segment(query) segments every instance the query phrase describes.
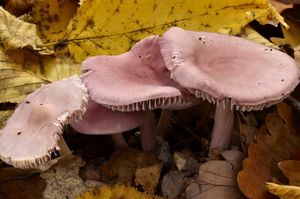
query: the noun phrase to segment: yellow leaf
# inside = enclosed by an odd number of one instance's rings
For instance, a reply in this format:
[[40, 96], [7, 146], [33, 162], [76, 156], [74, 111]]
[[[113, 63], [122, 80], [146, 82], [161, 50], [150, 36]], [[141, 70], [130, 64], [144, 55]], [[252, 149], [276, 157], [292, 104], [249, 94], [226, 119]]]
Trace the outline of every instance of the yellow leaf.
[[63, 39], [66, 29], [71, 17], [74, 15], [77, 9], [78, 5], [77, 1], [73, 0], [67, 0], [63, 1], [55, 0], [36, 0], [33, 9], [33, 19], [35, 24], [37, 24], [38, 33], [45, 42], [54, 42]]
[[42, 46], [44, 45], [39, 37], [38, 37], [35, 25], [22, 21], [17, 18], [6, 11], [1, 7], [0, 8], [0, 41], [4, 46], [6, 51], [7, 50], [13, 50], [25, 48], [34, 49], [32, 50], [36, 51], [41, 54], [53, 54], [53, 51], [50, 50]]
[[273, 183], [266, 183], [266, 186], [269, 192], [279, 197], [281, 198], [279, 199], [300, 199], [300, 187], [296, 186], [284, 185], [280, 185]]
[[141, 185], [143, 189], [147, 193], [154, 194], [156, 191], [157, 186], [159, 182], [161, 171], [161, 165], [159, 164], [155, 164], [153, 165], [141, 168], [137, 168], [135, 174], [135, 184], [137, 185]]
[[13, 111], [14, 110], [0, 110], [0, 128], [4, 127], [7, 119], [12, 115]]
[[50, 56], [46, 56], [40, 57], [31, 53], [24, 51], [14, 51], [9, 53], [11, 56], [5, 53], [3, 48], [0, 45], [0, 103], [7, 102], [12, 102], [17, 103], [21, 101], [25, 96], [34, 91], [38, 88], [43, 84], [48, 83], [52, 81], [58, 80], [76, 74], [80, 74], [80, 66], [77, 64], [75, 64], [68, 58], [55, 59], [54, 57]]
[[282, 29], [286, 43], [290, 44], [293, 47], [295, 47], [300, 44], [300, 36], [299, 38], [300, 32], [300, 24], [291, 20], [286, 19], [287, 24], [288, 22], [289, 28], [289, 29], [282, 27]]
[[246, 25], [253, 20], [257, 20], [261, 23], [265, 24], [271, 21], [275, 23], [280, 22], [284, 24], [283, 19], [269, 3], [267, 0], [233, 0], [229, 1], [217, 0], [196, 0], [192, 1], [178, 0], [169, 1], [147, 0], [110, 1], [110, 0], [95, 1], [91, 0], [85, 0], [77, 11], [77, 14], [70, 23], [67, 30], [68, 46], [71, 54], [78, 63], [83, 60], [88, 56], [99, 54], [119, 54], [125, 52], [137, 41], [147, 36], [154, 34], [161, 34], [172, 26], [178, 26], [187, 29], [195, 30], [216, 31], [231, 34], [239, 34]]
[[262, 44], [267, 46], [271, 48], [277, 49], [281, 49], [273, 43], [269, 41], [269, 40], [265, 38], [257, 32], [250, 26], [246, 26], [245, 29], [245, 30], [241, 35], [241, 37], [245, 38], [254, 42]]
[[89, 192], [87, 192], [77, 197], [77, 199], [163, 199], [163, 198], [156, 196], [144, 193], [138, 191], [134, 188], [130, 187], [127, 187], [123, 185], [117, 185], [113, 187], [108, 186], [104, 185], [99, 188]]

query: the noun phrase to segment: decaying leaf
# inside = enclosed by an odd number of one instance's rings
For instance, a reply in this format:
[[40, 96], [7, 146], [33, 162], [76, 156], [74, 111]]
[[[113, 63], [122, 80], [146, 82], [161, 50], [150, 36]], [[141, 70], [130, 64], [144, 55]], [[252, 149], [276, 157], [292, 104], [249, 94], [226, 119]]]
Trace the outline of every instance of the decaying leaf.
[[144, 193], [138, 191], [134, 188], [130, 187], [127, 187], [123, 185], [117, 185], [113, 187], [108, 186], [104, 185], [106, 186], [101, 186], [101, 187], [92, 191], [84, 193], [77, 197], [77, 199], [163, 199], [160, 197]]
[[216, 198], [221, 199], [234, 198], [238, 199], [243, 198], [242, 194], [239, 191], [236, 180], [237, 172], [238, 172], [230, 162], [217, 160], [213, 160], [205, 163], [200, 166], [198, 179], [193, 183], [186, 188], [186, 193], [187, 199], [197, 199]]
[[49, 55], [49, 54], [53, 54], [54, 52], [46, 48], [39, 37], [38, 38], [36, 27], [34, 24], [31, 24], [20, 20], [6, 11], [1, 7], [0, 8], [0, 41], [4, 46], [6, 51], [7, 50], [12, 50], [21, 49], [25, 48], [32, 49], [40, 54]]
[[42, 198], [42, 194], [44, 189], [45, 189], [46, 185], [45, 181], [40, 177], [39, 177], [38, 173], [33, 173], [32, 171], [24, 170], [13, 168], [3, 168], [1, 169], [0, 170], [0, 198], [3, 199], [11, 199], [15, 198], [30, 199], [38, 199]]
[[299, 65], [300, 63], [300, 45], [298, 45], [298, 46], [294, 48], [294, 53], [295, 59]]
[[135, 183], [136, 185], [140, 185], [146, 193], [153, 194], [157, 193], [156, 192], [156, 189], [159, 182], [161, 170], [161, 165], [159, 164], [153, 164], [155, 165], [148, 166], [144, 168], [137, 168], [135, 174]]
[[34, 3], [36, 1], [34, 0], [6, 0], [5, 3], [5, 10], [6, 10], [13, 14], [17, 16], [21, 15], [29, 11]]
[[290, 107], [285, 104], [279, 104], [278, 107], [277, 112], [268, 114], [266, 118], [266, 126], [264, 126], [258, 131], [256, 142], [251, 144], [248, 149], [248, 158], [243, 161], [243, 170], [238, 175], [238, 182], [240, 189], [246, 197], [256, 199], [266, 199], [273, 198], [275, 197], [265, 190], [265, 182], [270, 181], [274, 178], [284, 183], [285, 179], [277, 165], [281, 161], [289, 159], [291, 154], [300, 147], [300, 134], [295, 134], [294, 128], [299, 127], [299, 122], [296, 123], [294, 112], [288, 110]]
[[0, 110], [0, 127], [1, 129], [4, 125], [5, 127], [6, 120], [12, 115], [13, 111], [14, 110]]
[[13, 102], [17, 103], [21, 101], [25, 96], [40, 87], [43, 83], [47, 83], [47, 81], [40, 78], [35, 75], [29, 71], [24, 70], [22, 65], [15, 63], [11, 58], [6, 55], [0, 46], [0, 97], [1, 95], [0, 103], [7, 102]]
[[35, 2], [33, 9], [33, 16], [34, 22], [37, 26], [38, 32], [44, 42], [55, 42], [63, 39], [66, 29], [71, 17], [75, 14], [78, 6], [78, 1], [74, 0], [66, 0], [62, 1], [56, 0], [39, 0]]
[[271, 48], [277, 49], [281, 49], [280, 48], [261, 35], [250, 26], [248, 26], [250, 25], [246, 26], [244, 31], [241, 35], [241, 37], [245, 38], [254, 42], [262, 44], [267, 46]]
[[47, 183], [47, 186], [43, 193], [43, 198], [46, 199], [70, 198], [74, 198], [78, 196], [82, 192], [88, 191], [97, 186], [101, 185], [101, 182], [91, 181], [84, 181], [80, 178], [78, 174], [79, 170], [79, 167], [83, 165], [84, 163], [81, 158], [73, 156], [63, 162], [52, 167], [52, 168], [41, 174], [41, 177], [45, 179]]
[[126, 148], [118, 151], [113, 154], [110, 161], [104, 164], [101, 169], [104, 175], [106, 175], [112, 182], [124, 184], [129, 185], [133, 182], [134, 182], [134, 178], [137, 168], [146, 168], [152, 165], [154, 165], [158, 163], [158, 162], [154, 154], [147, 154], [135, 149], [130, 148]]
[[281, 170], [285, 176], [289, 179], [289, 184], [291, 185], [300, 186], [300, 161], [294, 160], [287, 160], [280, 162], [278, 165]]
[[235, 34], [240, 33], [245, 26], [254, 19], [263, 24], [271, 22], [275, 23], [280, 22], [285, 25], [283, 19], [269, 3], [267, 0], [257, 0], [251, 1], [247, 0], [231, 1], [213, 0], [191, 1], [177, 0], [171, 1], [145, 0], [137, 1], [133, 0], [125, 1], [111, 1], [107, 0], [101, 1], [85, 0], [78, 10], [76, 15], [70, 23], [67, 32], [68, 46], [71, 54], [78, 63], [88, 56], [99, 54], [119, 54], [127, 51], [135, 43], [145, 37], [150, 35], [163, 33], [172, 26], [178, 26], [186, 29], [199, 30], [216, 31], [224, 33]]
[[300, 24], [291, 20], [285, 19], [289, 26], [289, 28], [287, 29], [283, 27], [282, 29], [284, 36], [285, 41], [293, 47], [295, 47], [300, 44], [300, 36], [299, 38], [300, 32]]
[[273, 194], [277, 196], [281, 199], [300, 199], [300, 187], [296, 186], [286, 185], [280, 185], [273, 183], [266, 183], [266, 186], [268, 190], [269, 191]]

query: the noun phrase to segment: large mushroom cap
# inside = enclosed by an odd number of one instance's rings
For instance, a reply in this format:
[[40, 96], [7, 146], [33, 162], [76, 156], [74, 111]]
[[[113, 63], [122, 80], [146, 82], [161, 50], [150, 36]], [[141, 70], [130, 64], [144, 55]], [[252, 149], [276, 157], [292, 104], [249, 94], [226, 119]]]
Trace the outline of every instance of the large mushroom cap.
[[112, 134], [119, 133], [130, 130], [139, 126], [145, 121], [146, 117], [146, 113], [142, 111], [136, 112], [125, 112], [113, 111], [98, 104], [91, 100], [89, 100], [87, 110], [80, 121], [71, 123], [71, 126], [77, 131], [84, 134]]
[[209, 100], [211, 102], [219, 102], [222, 100], [227, 99], [231, 101], [231, 106], [235, 106], [236, 109], [247, 110], [260, 109], [278, 102], [287, 96], [295, 87], [299, 81], [299, 70], [294, 60], [287, 55], [279, 51], [238, 37], [225, 35], [216, 33], [186, 31], [180, 28], [171, 28], [163, 35], [160, 43], [162, 54], [166, 63], [166, 67], [171, 71], [171, 78], [177, 82], [182, 86], [188, 89], [198, 97]]
[[157, 108], [167, 108], [186, 104], [195, 103], [195, 99], [183, 89], [175, 82], [169, 78], [170, 73], [165, 67], [163, 59], [160, 52], [159, 41], [159, 36], [151, 36], [137, 43], [129, 52], [115, 56], [96, 56], [89, 58], [82, 63], [83, 71], [87, 73], [82, 76], [82, 78], [89, 91], [89, 94], [92, 100], [114, 110], [125, 111], [151, 110]]
[[79, 77], [75, 76], [43, 86], [28, 96], [20, 103], [11, 117], [7, 122], [6, 126], [0, 131], [0, 156], [3, 161], [16, 167], [23, 168], [37, 168], [51, 159], [51, 153], [60, 150], [58, 143], [62, 131], [63, 125], [71, 121], [81, 118], [81, 114], [84, 113], [87, 102], [87, 90]]

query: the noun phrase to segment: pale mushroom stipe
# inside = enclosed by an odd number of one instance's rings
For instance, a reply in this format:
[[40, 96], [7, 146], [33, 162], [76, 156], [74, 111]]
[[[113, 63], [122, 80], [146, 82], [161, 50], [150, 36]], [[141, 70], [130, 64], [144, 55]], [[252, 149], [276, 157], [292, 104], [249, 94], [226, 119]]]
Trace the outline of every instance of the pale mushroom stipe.
[[210, 153], [215, 149], [219, 151], [225, 150], [229, 148], [233, 122], [233, 109], [244, 111], [259, 110], [277, 103], [281, 101], [291, 93], [299, 82], [299, 70], [295, 61], [285, 53], [279, 51], [250, 41], [242, 38], [216, 33], [188, 31], [175, 27], [163, 34], [161, 41], [161, 51], [167, 67], [171, 73], [171, 78], [187, 89], [196, 96], [212, 103], [216, 104], [215, 119], [210, 149]]

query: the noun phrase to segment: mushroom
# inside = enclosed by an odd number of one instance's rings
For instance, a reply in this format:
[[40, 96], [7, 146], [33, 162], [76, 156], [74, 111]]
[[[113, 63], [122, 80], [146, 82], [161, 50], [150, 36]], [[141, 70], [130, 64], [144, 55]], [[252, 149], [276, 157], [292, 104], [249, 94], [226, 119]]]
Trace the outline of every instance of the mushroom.
[[146, 115], [144, 111], [132, 112], [125, 112], [113, 111], [98, 104], [90, 99], [88, 100], [87, 110], [80, 121], [75, 121], [71, 123], [72, 128], [81, 133], [86, 134], [96, 135], [101, 134], [111, 134], [114, 144], [118, 147], [127, 147], [127, 144], [123, 137], [121, 133], [135, 128], [141, 125], [145, 120]]
[[165, 109], [168, 108], [181, 108], [196, 104], [196, 98], [187, 91], [179, 86], [179, 84], [169, 78], [170, 73], [166, 68], [160, 52], [159, 41], [159, 36], [150, 36], [135, 44], [130, 51], [120, 55], [112, 56], [96, 56], [89, 58], [82, 62], [83, 73], [82, 78], [88, 89], [89, 95], [91, 99], [105, 107], [115, 110], [127, 112], [145, 110], [148, 114], [146, 121], [141, 128], [141, 138], [142, 146], [144, 151], [152, 151], [155, 141], [154, 127], [155, 123], [153, 118], [153, 114], [151, 110], [159, 108]]
[[62, 136], [62, 132], [63, 126], [71, 121], [78, 120], [85, 111], [85, 109], [87, 102], [87, 90], [78, 76], [72, 76], [72, 77], [43, 86], [26, 97], [18, 106], [4, 128], [0, 132], [0, 158], [5, 162], [19, 168], [34, 168], [43, 170], [53, 164], [50, 160], [60, 155], [63, 156], [64, 154], [63, 148], [67, 149]]
[[259, 110], [277, 103], [281, 101], [289, 95], [294, 89], [299, 82], [299, 70], [294, 60], [286, 54], [274, 49], [238, 37], [208, 32], [204, 32], [186, 31], [180, 28], [174, 27], [164, 33], [160, 42], [162, 54], [168, 69], [171, 73], [171, 78], [187, 89], [197, 97], [210, 102], [216, 104], [215, 118], [210, 149], [210, 155], [215, 150], [225, 150], [229, 148], [233, 122], [233, 109], [244, 111]]

